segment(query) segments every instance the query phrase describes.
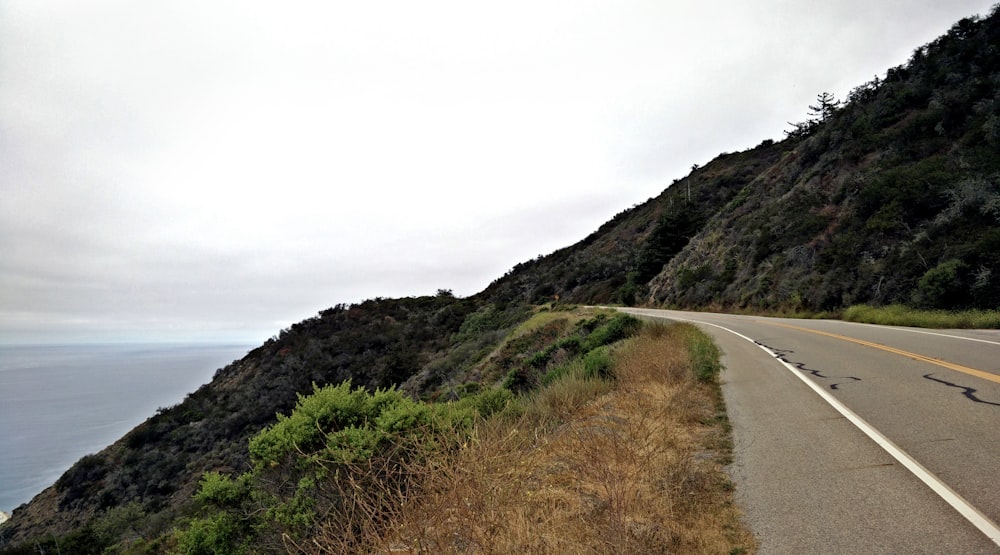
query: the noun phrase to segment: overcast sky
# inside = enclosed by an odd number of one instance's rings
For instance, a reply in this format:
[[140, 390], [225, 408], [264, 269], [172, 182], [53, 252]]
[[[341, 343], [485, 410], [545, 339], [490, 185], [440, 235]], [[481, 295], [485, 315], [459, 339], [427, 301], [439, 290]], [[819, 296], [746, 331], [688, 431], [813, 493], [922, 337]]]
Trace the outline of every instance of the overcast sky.
[[515, 264], [579, 241], [618, 212], [660, 193], [670, 183], [721, 152], [743, 150], [768, 138], [781, 139], [789, 121], [802, 121], [818, 93], [829, 90], [842, 99], [850, 89], [899, 64], [962, 17], [988, 13], [993, 0], [521, 1], [172, 1], [168, 2], [0, 0], [0, 342], [178, 340], [261, 342], [284, 327], [340, 302], [435, 293], [441, 287], [463, 296], [477, 293]]

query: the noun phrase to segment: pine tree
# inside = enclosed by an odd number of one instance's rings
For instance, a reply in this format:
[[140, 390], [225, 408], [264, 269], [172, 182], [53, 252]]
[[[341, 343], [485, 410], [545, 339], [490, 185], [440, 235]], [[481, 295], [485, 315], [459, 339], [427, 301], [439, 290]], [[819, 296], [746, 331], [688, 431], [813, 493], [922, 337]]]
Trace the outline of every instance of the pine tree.
[[835, 99], [834, 95], [826, 92], [817, 95], [817, 104], [808, 106], [813, 120], [820, 122], [826, 121], [830, 117], [841, 107], [841, 102]]
[[786, 135], [790, 137], [799, 137], [807, 135], [813, 132], [819, 124], [830, 118], [842, 105], [841, 101], [836, 100], [833, 94], [826, 92], [817, 95], [817, 105], [809, 105], [809, 112], [810, 118], [804, 122], [796, 123], [788, 122], [794, 128], [790, 131], [785, 131]]

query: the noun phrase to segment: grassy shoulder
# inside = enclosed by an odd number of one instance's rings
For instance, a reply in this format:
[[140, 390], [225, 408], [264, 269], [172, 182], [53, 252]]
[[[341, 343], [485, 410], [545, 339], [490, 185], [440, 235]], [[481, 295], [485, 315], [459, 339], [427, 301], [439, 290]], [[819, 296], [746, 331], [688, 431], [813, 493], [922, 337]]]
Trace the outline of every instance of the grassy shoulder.
[[854, 305], [844, 310], [841, 318], [848, 321], [887, 325], [945, 329], [1000, 329], [1000, 310], [964, 310], [958, 311], [936, 310], [921, 310], [899, 305], [876, 307], [865, 305]]
[[752, 535], [742, 526], [732, 500], [732, 487], [722, 468], [730, 456], [729, 432], [718, 386], [718, 352], [707, 336], [692, 326], [647, 324], [638, 335], [615, 345], [611, 352], [613, 379], [603, 380], [588, 376], [582, 364], [522, 400], [519, 414], [503, 413], [480, 424], [464, 448], [421, 469], [420, 495], [407, 499], [377, 542], [384, 552], [423, 553], [750, 553], [756, 548]]
[[830, 312], [826, 311], [818, 312], [792, 308], [781, 310], [733, 310], [732, 313], [783, 318], [814, 319], [839, 319], [852, 322], [937, 329], [1000, 329], [1000, 310], [989, 310], [973, 309], [963, 310], [919, 309], [900, 304], [882, 306], [854, 305], [838, 311]]
[[918, 309], [904, 305], [896, 304], [887, 306], [853, 305], [836, 312], [783, 311], [756, 313], [761, 315], [785, 318], [818, 319], [837, 319], [853, 322], [884, 325], [939, 329], [1000, 329], [1000, 311], [975, 309], [967, 310]]

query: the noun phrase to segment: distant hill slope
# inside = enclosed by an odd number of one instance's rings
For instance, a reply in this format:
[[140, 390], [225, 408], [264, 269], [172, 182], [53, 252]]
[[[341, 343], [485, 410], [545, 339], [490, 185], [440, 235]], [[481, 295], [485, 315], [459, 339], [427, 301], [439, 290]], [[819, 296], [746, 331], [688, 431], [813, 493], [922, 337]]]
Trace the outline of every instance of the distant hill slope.
[[518, 266], [487, 289], [487, 294], [532, 299], [558, 296], [573, 301], [643, 303], [691, 308], [700, 307], [761, 309], [798, 308], [829, 310], [856, 303], [900, 303], [939, 308], [996, 307], [1000, 304], [1000, 19], [995, 10], [987, 19], [968, 18], [956, 23], [946, 35], [916, 50], [908, 64], [888, 70], [886, 77], [857, 87], [842, 106], [830, 106], [813, 120], [800, 124], [784, 142], [766, 142], [744, 152], [722, 155], [669, 187], [659, 196], [622, 213], [580, 243]]
[[783, 142], [766, 141], [746, 151], [722, 155], [668, 187], [661, 195], [623, 212], [577, 244], [516, 266], [474, 297], [459, 300], [448, 294], [414, 299], [377, 299], [356, 305], [334, 307], [287, 330], [224, 369], [180, 405], [163, 410], [100, 453], [86, 457], [0, 529], [0, 549], [47, 535], [92, 534], [95, 515], [114, 516], [122, 529], [134, 513], [145, 528], [130, 533], [156, 535], [186, 513], [198, 478], [207, 470], [238, 472], [245, 468], [247, 438], [292, 408], [299, 393], [347, 379], [371, 388], [398, 383], [415, 396], [441, 395], [464, 380], [477, 380], [475, 367], [507, 329], [526, 317], [525, 304], [556, 299], [578, 303], [663, 304], [682, 307], [835, 309], [854, 303], [906, 303], [930, 307], [997, 307], [1000, 303], [1000, 17], [996, 9], [987, 19], [969, 18], [956, 23], [946, 35], [915, 51], [909, 63], [855, 89], [842, 107], [827, 103], [813, 120], [799, 124]]

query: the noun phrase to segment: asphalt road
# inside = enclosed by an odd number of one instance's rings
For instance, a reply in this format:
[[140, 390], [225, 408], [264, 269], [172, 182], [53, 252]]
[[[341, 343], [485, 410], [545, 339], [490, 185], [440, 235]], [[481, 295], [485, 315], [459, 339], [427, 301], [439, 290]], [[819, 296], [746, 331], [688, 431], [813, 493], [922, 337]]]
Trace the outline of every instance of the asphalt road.
[[1000, 454], [1000, 330], [925, 330], [857, 324], [827, 320], [799, 320], [640, 309], [621, 309], [638, 315], [692, 321], [712, 336], [723, 351], [723, 392], [733, 427], [735, 460], [730, 470], [741, 506], [764, 554], [853, 553], [1000, 554]]

